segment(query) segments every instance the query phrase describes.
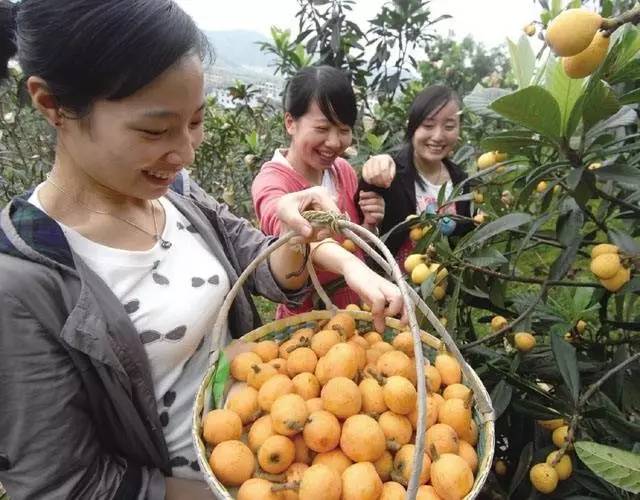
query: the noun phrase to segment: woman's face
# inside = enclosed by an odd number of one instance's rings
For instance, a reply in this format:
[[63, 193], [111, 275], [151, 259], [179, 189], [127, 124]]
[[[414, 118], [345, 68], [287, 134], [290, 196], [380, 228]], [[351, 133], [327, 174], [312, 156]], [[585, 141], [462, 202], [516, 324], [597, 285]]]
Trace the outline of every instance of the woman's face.
[[294, 153], [292, 157], [304, 162], [304, 167], [319, 170], [323, 170], [329, 168], [337, 157], [343, 153], [352, 143], [352, 130], [350, 126], [343, 124], [334, 124], [323, 114], [316, 101], [312, 101], [306, 113], [295, 120], [289, 113], [285, 113], [285, 123], [286, 129], [291, 138], [290, 152]]
[[75, 169], [81, 169], [81, 174], [89, 176], [97, 184], [122, 195], [143, 199], [154, 199], [164, 195], [180, 170], [193, 162], [195, 153], [203, 139], [204, 85], [202, 64], [197, 56], [186, 56], [180, 62], [133, 95], [118, 101], [99, 100], [95, 102], [89, 115], [83, 120], [64, 120], [64, 124], [59, 131], [59, 147], [64, 148], [65, 158], [69, 158]]
[[437, 112], [427, 117], [416, 130], [412, 138], [412, 143], [414, 150], [414, 154], [424, 163], [433, 165], [438, 164], [450, 154], [459, 138], [460, 126], [459, 107], [455, 100], [451, 100]]

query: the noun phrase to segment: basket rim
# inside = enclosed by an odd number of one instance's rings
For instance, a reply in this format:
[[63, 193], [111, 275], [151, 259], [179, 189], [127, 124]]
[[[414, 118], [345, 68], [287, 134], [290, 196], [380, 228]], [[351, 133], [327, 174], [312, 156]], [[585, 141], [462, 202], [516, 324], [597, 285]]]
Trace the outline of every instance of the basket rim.
[[[196, 453], [197, 459], [205, 480], [216, 497], [221, 500], [234, 500], [224, 485], [218, 481], [213, 473], [206, 457], [206, 447], [201, 432], [206, 393], [217, 366], [218, 355], [205, 374], [196, 394], [192, 411], [192, 440]], [[483, 440], [475, 448], [482, 446], [483, 454], [479, 463], [472, 490], [465, 496], [464, 500], [475, 499], [480, 492], [491, 470], [495, 446], [495, 420], [493, 412], [487, 413], [480, 412], [474, 396], [474, 415], [480, 419], [479, 432], [479, 439]], [[231, 345], [237, 342], [249, 343], [258, 341], [265, 336], [299, 324], [331, 318], [335, 313], [328, 310], [316, 310], [272, 321], [263, 325], [232, 341]], [[464, 380], [471, 384], [474, 391], [482, 392], [488, 397], [488, 392], [477, 374], [463, 359], [462, 363], [468, 366], [468, 371], [464, 371], [464, 375], [470, 374], [472, 378]], [[440, 339], [421, 329], [423, 343], [432, 349], [437, 350], [444, 344]], [[365, 311], [357, 311], [341, 309], [337, 311], [347, 313], [357, 320], [372, 321], [372, 313]], [[399, 320], [394, 318], [385, 318], [385, 325], [401, 332], [409, 327]]]

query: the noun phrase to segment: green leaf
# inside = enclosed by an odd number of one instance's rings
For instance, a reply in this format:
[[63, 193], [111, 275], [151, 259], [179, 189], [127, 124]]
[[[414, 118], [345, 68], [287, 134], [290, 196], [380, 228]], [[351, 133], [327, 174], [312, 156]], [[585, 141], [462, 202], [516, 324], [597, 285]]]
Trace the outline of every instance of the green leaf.
[[600, 80], [591, 84], [589, 90], [585, 96], [583, 108], [583, 122], [585, 131], [590, 130], [596, 123], [609, 118], [617, 113], [620, 109], [620, 104], [616, 96], [608, 84]]
[[573, 299], [573, 305], [575, 311], [582, 311], [586, 309], [592, 301], [595, 290], [594, 288], [584, 287], [577, 287]]
[[527, 35], [522, 34], [517, 44], [507, 39], [510, 55], [512, 68], [519, 88], [526, 88], [530, 83], [534, 73], [536, 59]]
[[570, 245], [573, 240], [578, 237], [584, 223], [584, 214], [573, 198], [569, 198], [562, 203], [562, 212], [557, 221], [556, 228], [556, 233], [558, 241], [564, 245]]
[[537, 86], [531, 86], [500, 98], [491, 103], [490, 108], [512, 121], [554, 140], [561, 137], [561, 118], [558, 104], [554, 97], [544, 88]]
[[223, 400], [227, 382], [230, 375], [230, 366], [229, 359], [222, 351], [219, 356], [216, 369], [214, 373], [212, 388], [212, 394], [215, 408], [221, 408], [223, 404]]
[[624, 105], [639, 103], [640, 101], [640, 89], [636, 89], [623, 95], [619, 97], [619, 102]]
[[640, 186], [640, 169], [627, 165], [617, 164], [603, 167], [594, 171], [594, 174], [598, 179], [606, 181], [613, 181], [619, 183]]
[[480, 146], [483, 151], [493, 151], [497, 150], [503, 152], [509, 153], [513, 155], [528, 147], [532, 147], [539, 146], [544, 143], [540, 137], [528, 130], [519, 131], [516, 130], [512, 131], [500, 133], [481, 139]]
[[631, 293], [635, 293], [640, 291], [640, 276], [633, 278], [628, 282], [620, 289], [618, 293], [622, 295], [624, 294]]
[[630, 235], [623, 231], [615, 228], [611, 228], [608, 230], [608, 234], [611, 241], [625, 252], [632, 254], [640, 254], [640, 246]]
[[553, 398], [537, 385], [519, 376], [501, 368], [492, 359], [486, 363], [488, 367], [500, 375], [513, 386], [537, 398], [548, 400], [550, 403], [553, 402]]
[[245, 141], [249, 146], [252, 152], [256, 152], [258, 147], [258, 142], [259, 140], [257, 132], [255, 130], [250, 133], [245, 135]]
[[510, 93], [507, 89], [493, 88], [485, 88], [478, 84], [477, 84], [473, 91], [463, 99], [464, 104], [469, 110], [478, 115], [483, 117], [500, 119], [501, 115], [490, 109], [491, 103], [501, 97], [508, 95]]
[[516, 412], [525, 414], [535, 419], [542, 419], [544, 420], [561, 418], [564, 416], [553, 408], [528, 399], [514, 399], [512, 401], [512, 407]]
[[556, 259], [551, 266], [549, 274], [549, 280], [554, 281], [562, 279], [571, 268], [575, 262], [578, 251], [582, 242], [582, 236], [578, 236], [567, 245]]
[[545, 224], [553, 214], [548, 212], [548, 213], [543, 214], [534, 221], [524, 238], [521, 241], [514, 262], [517, 262], [527, 246], [529, 242], [533, 236], [543, 224]]
[[497, 249], [491, 247], [489, 248], [485, 248], [465, 260], [471, 264], [480, 267], [487, 267], [487, 268], [500, 266], [509, 262]]
[[583, 463], [599, 477], [620, 488], [626, 491], [636, 494], [640, 493], [640, 455], [616, 448], [592, 442], [583, 441], [579, 441], [574, 444], [578, 456]]
[[518, 465], [516, 469], [512, 480], [509, 486], [509, 498], [513, 498], [513, 495], [526, 475], [530, 467], [533, 457], [533, 442], [528, 442], [523, 448], [520, 455]]
[[489, 296], [491, 303], [500, 308], [505, 308], [505, 298], [507, 283], [503, 280], [496, 279], [491, 281], [490, 286], [490, 291]]
[[598, 137], [608, 130], [629, 125], [634, 125], [637, 121], [637, 115], [634, 109], [629, 106], [622, 106], [617, 113], [607, 119], [600, 122], [593, 126], [593, 128], [587, 132], [585, 139], [586, 145], [588, 146], [595, 142]]
[[608, 80], [612, 85], [625, 82], [637, 80], [640, 76], [640, 60], [633, 60], [615, 72]]
[[389, 133], [389, 130], [383, 134], [378, 136], [368, 131], [365, 136], [372, 153], [379, 153], [382, 149], [387, 138]]
[[552, 59], [547, 67], [546, 80], [546, 87], [556, 100], [559, 106], [561, 118], [561, 126], [562, 134], [569, 137], [575, 129], [570, 130], [569, 124], [571, 115], [576, 103], [583, 93], [583, 85], [584, 79], [572, 79], [567, 76], [559, 60]]
[[606, 80], [611, 84], [626, 80], [625, 74], [628, 70], [627, 66], [634, 58], [640, 48], [640, 37], [637, 28], [631, 24], [626, 24], [615, 31], [611, 37], [612, 42], [611, 47], [604, 61], [595, 74], [597, 78], [602, 78]]
[[491, 399], [493, 406], [496, 420], [502, 415], [511, 402], [513, 391], [512, 387], [502, 380], [491, 390]]
[[583, 488], [588, 491], [594, 497], [600, 499], [616, 499], [620, 491], [619, 489], [615, 488], [609, 483], [601, 479], [586, 468], [575, 470], [572, 479]]
[[551, 5], [551, 12], [552, 19], [554, 18], [563, 10], [564, 6], [564, 0], [552, 0]]
[[613, 0], [603, 0], [602, 2], [601, 15], [603, 17], [611, 17], [613, 14]]
[[422, 297], [424, 301], [430, 300], [435, 285], [435, 281], [436, 273], [431, 273], [424, 282], [421, 283], [420, 288], [420, 292]]
[[566, 128], [564, 132], [566, 137], [570, 138], [576, 130], [582, 118], [585, 96], [586, 95], [582, 94], [575, 103], [571, 112], [568, 120], [566, 124]]
[[550, 336], [551, 343], [551, 347], [557, 367], [561, 374], [564, 382], [573, 399], [574, 405], [577, 404], [580, 387], [580, 379], [575, 348], [559, 334], [552, 333]]
[[473, 233], [471, 237], [466, 242], [462, 243], [456, 247], [456, 253], [460, 254], [462, 250], [472, 245], [481, 243], [490, 238], [505, 231], [511, 230], [528, 223], [532, 220], [532, 216], [525, 213], [519, 213], [515, 212], [504, 216], [481, 227]]

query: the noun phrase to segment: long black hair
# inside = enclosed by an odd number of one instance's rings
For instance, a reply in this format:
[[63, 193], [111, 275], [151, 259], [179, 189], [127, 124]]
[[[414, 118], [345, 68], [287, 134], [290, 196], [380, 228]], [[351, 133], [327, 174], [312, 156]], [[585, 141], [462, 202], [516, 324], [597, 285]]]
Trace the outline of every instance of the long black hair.
[[348, 76], [342, 71], [330, 66], [324, 65], [304, 68], [297, 72], [287, 83], [284, 95], [284, 111], [290, 113], [293, 118], [297, 119], [306, 113], [311, 103], [315, 100], [325, 117], [332, 123], [336, 124], [341, 123], [353, 128], [357, 117], [357, 108], [355, 95]]
[[26, 77], [39, 76], [46, 82], [59, 107], [81, 116], [87, 113], [95, 99], [117, 100], [131, 95], [148, 84], [187, 54], [194, 53], [204, 59], [209, 50], [205, 37], [191, 18], [172, 0], [24, 0], [12, 7], [6, 0], [0, 0], [0, 41], [8, 43], [7, 50], [0, 49], [0, 70], [6, 74], [8, 59], [17, 53], [20, 65]]
[[426, 118], [440, 111], [448, 102], [453, 101], [460, 105], [460, 99], [456, 92], [446, 86], [440, 85], [432, 85], [422, 90], [414, 99], [410, 107], [406, 133], [406, 141], [411, 143], [414, 134]]
[[17, 10], [17, 6], [7, 1], [0, 0], [0, 79], [8, 77], [8, 72], [7, 63], [9, 59], [15, 55], [17, 47], [15, 41], [15, 31]]

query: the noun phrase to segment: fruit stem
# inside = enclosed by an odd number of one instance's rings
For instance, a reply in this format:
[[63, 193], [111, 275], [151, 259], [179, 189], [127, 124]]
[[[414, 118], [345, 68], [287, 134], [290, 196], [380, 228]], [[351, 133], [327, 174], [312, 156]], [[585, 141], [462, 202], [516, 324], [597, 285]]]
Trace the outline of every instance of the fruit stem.
[[559, 449], [554, 459], [550, 465], [553, 467], [555, 467], [566, 453], [569, 447], [575, 439], [575, 434], [578, 422], [578, 415], [574, 414], [569, 425], [565, 441]]
[[375, 371], [370, 368], [368, 370], [367, 368], [367, 373], [378, 382], [379, 385], [383, 386], [386, 382], [386, 378], [382, 375], [376, 371]]
[[405, 478], [400, 473], [395, 470], [392, 470], [390, 474], [391, 479], [396, 482], [401, 484], [406, 487], [408, 483], [407, 482]]
[[288, 490], [298, 490], [300, 487], [300, 482], [298, 481], [292, 481], [294, 482], [275, 484], [271, 486], [271, 490], [272, 492], [276, 492]]
[[305, 337], [303, 337], [298, 344], [291, 346], [286, 349], [287, 352], [290, 353], [299, 348], [309, 347], [310, 345], [310, 340]]
[[304, 429], [304, 425], [303, 425], [296, 421], [291, 421], [287, 423], [287, 427], [292, 430], [297, 431], [301, 431]]
[[258, 470], [254, 473], [254, 477], [267, 480], [271, 482], [280, 483], [284, 483], [286, 480], [286, 474], [274, 474], [268, 473], [262, 470]]
[[464, 407], [467, 409], [471, 408], [474, 396], [473, 390], [471, 389], [469, 389], [469, 393], [467, 395], [464, 400]]
[[399, 443], [392, 439], [387, 439], [386, 442], [386, 446], [388, 450], [394, 453], [400, 449], [401, 447]]
[[640, 3], [636, 3], [634, 7], [616, 17], [612, 18], [607, 18], [603, 19], [602, 23], [601, 28], [611, 34], [617, 29], [621, 26], [627, 23], [631, 23], [635, 25], [640, 24]]

